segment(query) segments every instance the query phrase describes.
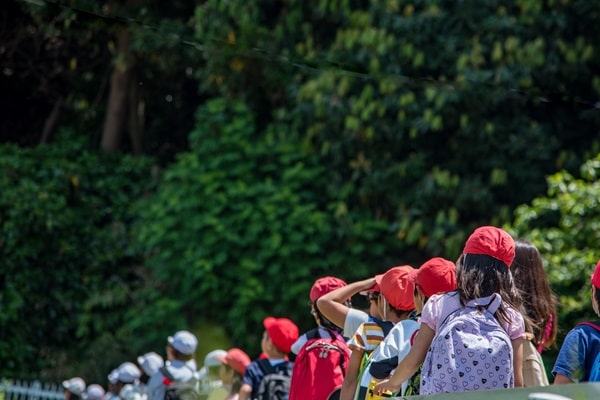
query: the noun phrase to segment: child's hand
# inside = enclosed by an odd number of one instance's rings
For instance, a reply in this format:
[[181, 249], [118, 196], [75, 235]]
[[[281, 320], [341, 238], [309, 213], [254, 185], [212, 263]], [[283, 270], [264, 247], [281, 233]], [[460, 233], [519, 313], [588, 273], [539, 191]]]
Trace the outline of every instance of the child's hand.
[[373, 389], [374, 394], [378, 395], [382, 395], [385, 391], [388, 391], [393, 393], [398, 392], [401, 388], [401, 383], [400, 385], [396, 385], [388, 379], [386, 379], [376, 384], [374, 388]]

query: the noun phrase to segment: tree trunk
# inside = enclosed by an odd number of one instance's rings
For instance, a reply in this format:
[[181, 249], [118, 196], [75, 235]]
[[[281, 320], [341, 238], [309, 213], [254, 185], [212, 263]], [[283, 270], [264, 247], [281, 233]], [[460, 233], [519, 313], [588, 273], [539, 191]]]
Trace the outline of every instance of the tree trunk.
[[129, 116], [130, 124], [129, 122], [130, 137], [133, 154], [142, 154], [143, 150], [143, 142], [145, 115], [145, 103], [135, 75], [131, 78], [131, 85], [129, 101]]
[[107, 110], [104, 123], [101, 141], [101, 150], [108, 152], [118, 152], [121, 148], [121, 138], [127, 116], [127, 103], [128, 91], [130, 87], [131, 77], [130, 42], [131, 38], [130, 33], [125, 26], [116, 33], [117, 45], [117, 54], [114, 68], [111, 76]]
[[40, 143], [47, 143], [53, 133], [58, 121], [63, 102], [63, 98], [61, 96], [56, 102], [51, 113], [45, 122], [43, 131]]

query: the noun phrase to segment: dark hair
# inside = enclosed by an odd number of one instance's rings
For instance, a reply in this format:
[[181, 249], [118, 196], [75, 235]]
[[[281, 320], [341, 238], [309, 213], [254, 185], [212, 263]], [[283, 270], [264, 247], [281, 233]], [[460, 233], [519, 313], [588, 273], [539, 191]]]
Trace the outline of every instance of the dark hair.
[[596, 292], [595, 299], [598, 305], [600, 306], [600, 288], [593, 286], [596, 288]]
[[507, 323], [511, 322], [507, 312], [507, 305], [517, 310], [521, 309], [519, 295], [515, 292], [511, 274], [508, 266], [499, 260], [487, 255], [471, 254], [464, 254], [458, 259], [456, 272], [457, 288], [461, 303], [465, 306], [468, 301], [478, 298], [490, 296], [496, 292], [502, 297], [502, 304], [495, 314], [496, 318]]
[[141, 376], [140, 378], [140, 382], [143, 384], [147, 384], [150, 378], [151, 377], [144, 372]]
[[[519, 290], [525, 312], [528, 317], [526, 324], [527, 331], [532, 333], [534, 337], [533, 341], [536, 346], [542, 345], [547, 349], [555, 343], [558, 329], [557, 308], [557, 300], [555, 295], [552, 291], [543, 266], [543, 260], [536, 246], [524, 239], [516, 239], [515, 244], [515, 258], [511, 266], [511, 271], [513, 275], [516, 288]], [[546, 339], [546, 329], [550, 322], [551, 328], [548, 336]]]
[[323, 327], [337, 332], [342, 334], [343, 328], [339, 327], [325, 317], [320, 311], [317, 306], [316, 300], [315, 302], [311, 302], [314, 308], [317, 319], [318, 324]]

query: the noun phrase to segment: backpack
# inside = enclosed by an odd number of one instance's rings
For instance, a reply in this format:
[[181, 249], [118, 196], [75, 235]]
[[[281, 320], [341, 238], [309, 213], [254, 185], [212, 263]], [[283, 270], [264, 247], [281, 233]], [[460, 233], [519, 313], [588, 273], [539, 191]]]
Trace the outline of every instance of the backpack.
[[289, 400], [327, 400], [340, 395], [333, 392], [340, 392], [349, 362], [351, 353], [343, 337], [335, 331], [327, 330], [331, 337], [325, 338], [321, 337], [318, 328], [307, 332], [307, 341], [298, 354], [294, 363], [289, 396]]
[[[600, 353], [594, 357], [594, 361], [588, 377], [588, 382], [600, 382]], [[600, 325], [590, 322], [582, 322], [576, 325], [586, 325], [595, 328], [600, 334]]]
[[543, 360], [535, 345], [533, 344], [531, 340], [526, 340], [523, 345], [523, 382], [525, 387], [533, 387], [548, 386], [549, 384]]
[[274, 368], [270, 363], [268, 359], [262, 359], [258, 361], [259, 368], [264, 372], [264, 376], [260, 383], [258, 390], [258, 395], [257, 400], [287, 400], [289, 394], [291, 379], [290, 363], [285, 361], [285, 369]]
[[489, 297], [472, 300], [448, 315], [438, 328], [426, 356], [422, 369], [420, 395], [489, 389], [514, 388], [513, 354], [512, 342], [505, 330], [501, 327], [494, 314], [501, 305], [502, 298], [496, 293]]
[[165, 386], [165, 392], [163, 400], [198, 400], [200, 397], [198, 381], [194, 370], [194, 376], [189, 380], [184, 382], [176, 381], [167, 368], [164, 366], [159, 369], [164, 377], [162, 382]]
[[[356, 391], [354, 397], [356, 399], [364, 399], [366, 395], [367, 388], [363, 388], [361, 385], [362, 379], [368, 365], [371, 360], [371, 357], [375, 350], [368, 353], [364, 351], [359, 368], [357, 379], [357, 386]], [[394, 325], [391, 321], [387, 321], [381, 320], [377, 318], [371, 318], [368, 322], [372, 323], [376, 323], [381, 329], [383, 333], [384, 338], [388, 336]]]

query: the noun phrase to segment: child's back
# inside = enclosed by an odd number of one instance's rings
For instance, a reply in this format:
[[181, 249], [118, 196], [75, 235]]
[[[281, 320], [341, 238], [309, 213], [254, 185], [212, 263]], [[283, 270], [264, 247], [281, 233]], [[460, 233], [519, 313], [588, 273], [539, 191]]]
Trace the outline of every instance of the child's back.
[[[463, 376], [449, 380], [461, 378], [468, 382], [477, 380], [478, 374], [475, 357], [486, 358], [488, 353], [506, 348], [506, 339], [491, 342], [496, 348], [479, 348], [470, 355], [467, 349], [467, 357], [461, 357], [450, 349], [448, 342], [452, 335], [444, 333], [444, 337], [439, 338], [443, 330], [445, 319], [457, 309], [461, 310], [472, 305], [485, 314], [484, 308], [491, 307], [485, 318], [486, 322], [472, 323], [479, 329], [487, 330], [488, 321], [491, 325], [498, 324], [511, 341], [512, 363], [510, 357], [494, 358], [488, 367], [484, 364], [489, 377], [480, 379], [501, 381], [506, 378], [507, 370], [502, 371], [503, 367], [513, 368], [507, 372], [513, 376], [514, 386], [522, 386], [522, 351], [521, 342], [524, 336], [524, 321], [516, 306], [512, 304], [514, 289], [509, 269], [514, 257], [514, 241], [507, 232], [495, 227], [480, 227], [474, 231], [467, 241], [456, 268], [457, 288], [456, 294], [433, 295], [426, 303], [423, 309], [420, 331], [410, 352], [402, 361], [390, 379], [379, 384], [373, 390], [377, 394], [387, 390], [397, 391], [403, 381], [412, 375], [423, 362], [423, 367], [421, 378], [421, 394], [471, 390], [476, 390], [474, 385], [468, 387], [435, 385], [432, 389], [427, 379], [442, 379], [443, 372], [449, 373], [443, 362], [433, 364], [424, 363], [429, 351], [436, 340], [445, 341], [448, 358], [458, 363], [467, 364], [470, 358], [472, 365], [461, 365]], [[496, 311], [493, 302], [499, 297], [502, 301]], [[473, 300], [480, 303], [473, 305]], [[507, 386], [511, 386], [509, 378]]]
[[[581, 323], [574, 327], [567, 335], [562, 345], [552, 372], [555, 376], [554, 384], [560, 384], [578, 382], [583, 382], [600, 381], [600, 321], [593, 323]], [[600, 260], [596, 266], [593, 274], [591, 278], [592, 284], [592, 307], [596, 315], [600, 316]]]

